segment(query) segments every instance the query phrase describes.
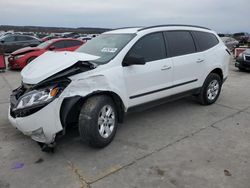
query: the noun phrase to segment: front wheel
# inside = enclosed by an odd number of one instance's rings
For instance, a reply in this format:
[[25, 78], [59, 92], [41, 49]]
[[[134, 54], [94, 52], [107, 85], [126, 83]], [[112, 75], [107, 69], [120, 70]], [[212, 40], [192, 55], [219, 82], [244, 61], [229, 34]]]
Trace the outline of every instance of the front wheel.
[[98, 95], [100, 96], [95, 96], [90, 98], [84, 103], [80, 112], [79, 119], [79, 132], [82, 139], [88, 142], [91, 146], [95, 147], [100, 148], [107, 146], [113, 139], [115, 135], [117, 128], [117, 111], [115, 105], [113, 101], [110, 97], [103, 95]]
[[215, 73], [210, 73], [206, 79], [203, 85], [200, 93], [198, 97], [201, 104], [205, 105], [209, 105], [215, 103], [218, 98], [220, 94], [222, 85], [222, 81], [219, 75]]

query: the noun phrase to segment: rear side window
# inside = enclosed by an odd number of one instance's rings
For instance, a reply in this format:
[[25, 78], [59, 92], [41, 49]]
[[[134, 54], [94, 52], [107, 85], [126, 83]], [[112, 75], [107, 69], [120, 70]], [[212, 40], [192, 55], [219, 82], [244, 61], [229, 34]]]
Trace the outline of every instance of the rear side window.
[[59, 41], [54, 43], [50, 46], [53, 46], [57, 49], [65, 48], [65, 44], [64, 46], [65, 41]]
[[205, 32], [193, 31], [192, 32], [194, 36], [198, 47], [198, 51], [204, 51], [209, 49], [217, 45], [219, 42], [217, 38], [214, 34]]
[[72, 40], [68, 40], [64, 41], [65, 43], [64, 42], [65, 48], [70, 47], [78, 46], [82, 44], [80, 41]]
[[17, 41], [26, 41], [27, 39], [27, 37], [25, 36], [17, 36], [16, 39], [17, 37]]
[[166, 51], [163, 34], [161, 33], [155, 33], [144, 36], [140, 39], [139, 40], [131, 49], [128, 54], [128, 56], [139, 56], [144, 57], [146, 62], [154, 61], [167, 58], [166, 57]]
[[34, 38], [27, 36], [25, 36], [25, 39], [28, 40], [34, 40]]
[[169, 55], [171, 57], [172, 57], [189, 54], [197, 52], [196, 51], [194, 41], [190, 32], [186, 31], [168, 31], [170, 32], [165, 32], [167, 40]]

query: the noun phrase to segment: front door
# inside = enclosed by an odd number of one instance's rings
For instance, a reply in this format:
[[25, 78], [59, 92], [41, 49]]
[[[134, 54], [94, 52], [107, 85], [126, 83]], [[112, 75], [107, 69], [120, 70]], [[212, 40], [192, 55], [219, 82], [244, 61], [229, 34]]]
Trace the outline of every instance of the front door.
[[124, 76], [126, 84], [128, 94], [129, 98], [129, 106], [133, 106], [141, 104], [147, 102], [162, 98], [171, 94], [170, 89], [169, 89], [172, 85], [173, 67], [172, 60], [167, 58], [166, 49], [163, 33], [160, 32], [147, 35], [138, 40], [138, 42], [132, 47], [127, 56], [137, 56], [145, 58], [146, 64], [144, 65], [134, 65], [123, 67]]

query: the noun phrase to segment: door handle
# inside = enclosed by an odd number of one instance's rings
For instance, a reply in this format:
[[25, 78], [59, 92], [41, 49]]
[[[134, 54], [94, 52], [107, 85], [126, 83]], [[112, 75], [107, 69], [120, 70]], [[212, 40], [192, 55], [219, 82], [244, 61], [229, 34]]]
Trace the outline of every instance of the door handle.
[[199, 59], [195, 62], [197, 63], [201, 63], [205, 61], [204, 59]]
[[162, 72], [164, 70], [168, 70], [172, 68], [170, 65], [165, 65], [161, 68]]

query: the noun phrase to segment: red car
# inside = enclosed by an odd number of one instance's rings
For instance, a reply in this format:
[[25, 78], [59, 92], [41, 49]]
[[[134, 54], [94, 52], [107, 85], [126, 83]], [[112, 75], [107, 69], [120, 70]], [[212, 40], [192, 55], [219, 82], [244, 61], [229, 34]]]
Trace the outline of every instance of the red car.
[[43, 42], [53, 39], [56, 39], [60, 37], [54, 36], [47, 36], [45, 37], [44, 37], [40, 40]]
[[34, 59], [47, 51], [74, 51], [84, 43], [83, 41], [76, 39], [68, 39], [63, 38], [59, 39], [53, 39], [40, 44], [36, 47], [27, 47], [17, 50], [12, 53], [8, 59], [9, 63], [8, 65], [10, 69], [21, 69], [23, 68]]

